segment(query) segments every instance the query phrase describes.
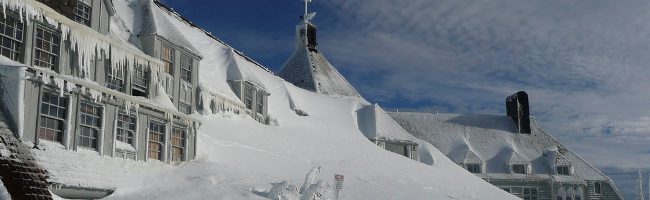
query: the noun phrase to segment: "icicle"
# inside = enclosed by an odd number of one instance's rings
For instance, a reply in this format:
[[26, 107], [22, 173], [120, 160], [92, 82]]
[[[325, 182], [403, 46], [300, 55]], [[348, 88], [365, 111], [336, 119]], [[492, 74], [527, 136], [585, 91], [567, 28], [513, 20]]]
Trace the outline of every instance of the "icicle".
[[59, 78], [53, 77], [53, 81], [54, 85], [56, 85], [59, 90], [59, 96], [62, 97], [63, 97], [64, 93], [65, 86], [64, 84], [64, 80]]
[[170, 122], [173, 118], [173, 115], [170, 113], [165, 113], [165, 119], [170, 120]]
[[131, 102], [127, 100], [124, 100], [124, 106], [127, 114], [128, 114], [132, 113], [130, 112], [131, 106]]
[[102, 92], [92, 89], [88, 89], [88, 93], [89, 93], [91, 97], [94, 102], [101, 102], [103, 95], [102, 97]]

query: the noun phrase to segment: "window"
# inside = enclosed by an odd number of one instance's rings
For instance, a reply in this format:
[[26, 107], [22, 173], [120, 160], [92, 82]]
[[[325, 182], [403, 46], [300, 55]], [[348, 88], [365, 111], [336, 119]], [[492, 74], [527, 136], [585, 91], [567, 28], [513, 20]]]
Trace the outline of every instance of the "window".
[[182, 102], [180, 103], [179, 104], [179, 112], [186, 114], [191, 114], [191, 106], [188, 104]]
[[512, 172], [516, 174], [527, 174], [526, 169], [526, 165], [524, 164], [513, 164], [512, 167]]
[[168, 74], [173, 75], [174, 69], [174, 52], [172, 48], [171, 47], [167, 45], [163, 45], [162, 48], [161, 60], [162, 60], [164, 64], [163, 67], [163, 71]]
[[467, 164], [466, 167], [469, 172], [474, 173], [481, 173], [481, 168], [480, 164]]
[[523, 199], [526, 200], [538, 200], [538, 189], [536, 188], [523, 188]]
[[134, 67], [134, 70], [132, 80], [132, 95], [135, 96], [139, 96], [146, 97], [146, 91], [148, 84], [148, 80], [147, 71], [143, 65], [139, 64]]
[[4, 56], [16, 61], [20, 59], [21, 55], [23, 40], [24, 27], [23, 23], [13, 15], [7, 14], [5, 19], [0, 19], [0, 53]]
[[99, 133], [101, 125], [101, 107], [82, 102], [80, 106], [80, 123], [79, 146], [86, 147], [94, 149], [98, 149], [98, 143]]
[[188, 55], [182, 54], [181, 55], [181, 79], [189, 83], [191, 83], [192, 69], [192, 65], [193, 61]]
[[63, 133], [66, 121], [67, 109], [67, 98], [61, 97], [56, 94], [48, 92], [43, 92], [42, 99], [38, 134], [38, 138], [52, 141], [63, 142]]
[[557, 200], [563, 200], [565, 199], [561, 196], [557, 196], [556, 199]]
[[538, 188], [534, 187], [511, 187], [507, 188], [502, 188], [503, 190], [512, 194], [524, 200], [538, 200], [539, 198], [538, 192]]
[[184, 153], [185, 146], [185, 142], [186, 132], [184, 128], [174, 128], [172, 134], [172, 161], [175, 162], [179, 162], [184, 160], [183, 151]]
[[408, 153], [407, 146], [405, 145], [390, 143], [385, 143], [385, 149], [391, 152], [399, 154], [405, 156], [407, 156], [407, 151]]
[[557, 171], [557, 174], [560, 175], [570, 175], [570, 167], [568, 166], [558, 166], [556, 167]]
[[261, 92], [259, 93], [258, 94], [256, 100], [256, 106], [257, 104], [256, 110], [257, 108], [257, 113], [263, 114], [264, 108], [264, 96]]
[[107, 59], [106, 76], [106, 84], [108, 88], [122, 92], [124, 92], [125, 86], [124, 88], [125, 83], [124, 79], [125, 75], [124, 68], [119, 69], [121, 68], [113, 69], [113, 68], [110, 63], [112, 63], [108, 60]]
[[594, 190], [595, 194], [602, 194], [602, 186], [601, 182], [595, 182], [594, 185]]
[[34, 65], [51, 69], [57, 71], [58, 67], [59, 47], [60, 37], [57, 33], [51, 30], [45, 28], [41, 26], [37, 26], [36, 31], [35, 41], [34, 56]]
[[74, 10], [74, 19], [75, 21], [88, 26], [90, 27], [91, 25], [91, 7], [85, 3], [81, 1], [77, 1], [76, 6]]
[[117, 125], [117, 129], [116, 138], [117, 140], [128, 144], [133, 145], [133, 141], [135, 133], [136, 127], [136, 118], [137, 117], [126, 114], [120, 113], [119, 115], [118, 113]]
[[148, 152], [148, 156], [149, 158], [158, 160], [162, 160], [162, 153], [164, 141], [165, 129], [165, 124], [152, 121], [151, 120], [149, 127], [149, 141], [148, 146], [149, 148]]
[[246, 84], [245, 89], [245, 97], [244, 102], [246, 106], [247, 109], [251, 109], [252, 110], [253, 99], [253, 95], [254, 91], [252, 87], [253, 86], [247, 86]]

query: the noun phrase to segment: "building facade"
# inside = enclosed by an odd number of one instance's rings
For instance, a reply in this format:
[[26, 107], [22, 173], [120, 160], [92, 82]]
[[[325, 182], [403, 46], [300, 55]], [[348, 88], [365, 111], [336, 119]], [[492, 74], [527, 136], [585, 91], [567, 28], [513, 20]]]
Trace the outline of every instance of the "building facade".
[[526, 92], [520, 92], [512, 96], [508, 97], [506, 102], [508, 116], [441, 114], [398, 112], [388, 113], [410, 133], [419, 138], [430, 143], [453, 161], [470, 172], [490, 183], [514, 195], [527, 200], [547, 199], [552, 200], [581, 200], [622, 199], [621, 194], [611, 179], [581, 158], [539, 127], [534, 119], [529, 117], [529, 104]]
[[[73, 151], [93, 152], [97, 155], [141, 161], [159, 161], [171, 164], [193, 159], [196, 155], [196, 133], [201, 121], [191, 116], [197, 110], [198, 70], [201, 57], [189, 42], [182, 42], [168, 33], [169, 29], [150, 27], [137, 35], [139, 46], [109, 35], [112, 18], [116, 14], [111, 0], [45, 1], [22, 1], [8, 0], [4, 2], [4, 17], [0, 19], [1, 56], [0, 74], [3, 110], [13, 119], [9, 122], [23, 142], [33, 143], [35, 148], [58, 148]], [[93, 188], [79, 188], [63, 184], [51, 183], [57, 186], [51, 190], [63, 197], [75, 198], [78, 193], [70, 192], [71, 187], [92, 192]], [[161, 11], [153, 1], [147, 1], [143, 11], [152, 19], [160, 20]], [[161, 25], [166, 22], [156, 21], [149, 23]]]

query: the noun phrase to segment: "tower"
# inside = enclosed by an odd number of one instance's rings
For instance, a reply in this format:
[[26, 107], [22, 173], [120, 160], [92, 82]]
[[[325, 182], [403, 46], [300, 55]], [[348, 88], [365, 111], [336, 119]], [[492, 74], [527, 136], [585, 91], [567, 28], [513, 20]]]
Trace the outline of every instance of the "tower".
[[317, 26], [311, 21], [317, 13], [308, 13], [308, 4], [311, 0], [305, 0], [305, 14], [300, 17], [300, 21], [296, 27], [296, 41], [295, 52], [285, 63], [278, 74], [283, 79], [299, 87], [310, 91], [333, 96], [344, 96], [361, 97], [358, 93], [340, 73], [326, 59], [318, 48], [317, 33]]

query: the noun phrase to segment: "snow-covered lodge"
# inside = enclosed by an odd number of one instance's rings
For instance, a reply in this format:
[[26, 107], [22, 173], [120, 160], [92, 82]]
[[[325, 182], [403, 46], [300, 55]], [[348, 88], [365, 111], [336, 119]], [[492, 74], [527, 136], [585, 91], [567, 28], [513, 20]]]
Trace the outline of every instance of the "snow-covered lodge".
[[413, 135], [432, 144], [454, 162], [490, 183], [521, 198], [534, 200], [539, 199], [571, 200], [598, 199], [622, 199], [621, 195], [611, 179], [592, 166], [539, 127], [536, 121], [529, 116], [529, 106], [528, 97], [525, 92], [520, 92], [506, 98], [507, 116], [417, 113], [409, 112], [393, 112], [389, 113], [394, 119]]

